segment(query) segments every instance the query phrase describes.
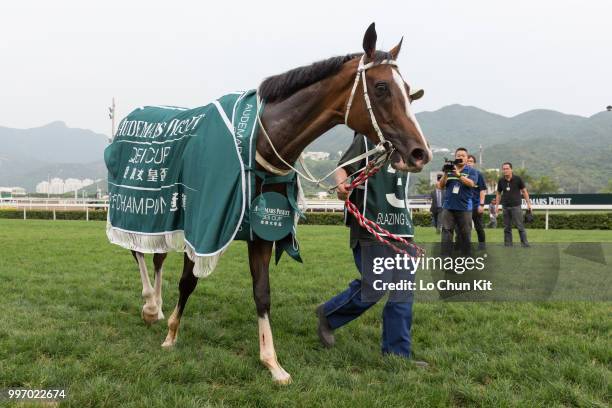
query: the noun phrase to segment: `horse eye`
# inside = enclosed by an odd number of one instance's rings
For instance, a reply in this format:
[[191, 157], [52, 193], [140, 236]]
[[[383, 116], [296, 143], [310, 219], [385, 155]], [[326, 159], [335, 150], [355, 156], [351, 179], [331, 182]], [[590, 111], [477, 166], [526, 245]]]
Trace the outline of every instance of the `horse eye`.
[[387, 93], [388, 91], [388, 86], [386, 82], [380, 81], [375, 84], [376, 93], [380, 96]]

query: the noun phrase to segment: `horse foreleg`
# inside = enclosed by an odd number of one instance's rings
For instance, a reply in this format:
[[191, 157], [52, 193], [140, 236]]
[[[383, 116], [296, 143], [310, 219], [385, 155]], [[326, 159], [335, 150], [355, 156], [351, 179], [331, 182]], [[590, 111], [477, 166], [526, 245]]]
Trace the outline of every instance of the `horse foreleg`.
[[260, 356], [260, 361], [269, 369], [274, 381], [280, 384], [287, 384], [291, 382], [291, 376], [282, 368], [278, 362], [274, 347], [271, 327], [269, 319], [270, 303], [269, 265], [272, 248], [272, 243], [267, 241], [258, 240], [254, 242], [249, 242], [249, 261], [253, 284], [253, 292], [258, 318], [259, 334]]
[[155, 293], [150, 281], [146, 265], [144, 254], [136, 251], [131, 251], [138, 264], [140, 272], [143, 287], [142, 292], [142, 297], [144, 298], [145, 302], [141, 312], [142, 319], [148, 324], [152, 324], [158, 320], [158, 308], [155, 299]]
[[166, 253], [155, 253], [153, 257], [153, 261], [155, 270], [155, 281], [154, 285], [155, 299], [158, 309], [158, 314], [157, 319], [160, 320], [164, 319], [165, 317], [162, 310], [162, 303], [163, 305], [162, 296], [162, 271], [163, 263], [167, 255]]
[[168, 321], [168, 333], [161, 347], [169, 348], [175, 345], [181, 318], [186, 304], [189, 297], [197, 285], [198, 278], [193, 275], [194, 264], [185, 253], [184, 258], [184, 265], [182, 275], [179, 284], [179, 298], [176, 306]]

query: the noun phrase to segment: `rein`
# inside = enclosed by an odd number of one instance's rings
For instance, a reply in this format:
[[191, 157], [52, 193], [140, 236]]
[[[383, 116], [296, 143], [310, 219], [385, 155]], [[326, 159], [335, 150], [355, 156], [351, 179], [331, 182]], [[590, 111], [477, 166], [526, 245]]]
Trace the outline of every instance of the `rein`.
[[375, 160], [369, 163], [351, 183], [347, 188], [349, 195], [345, 201], [345, 206], [348, 212], [355, 217], [360, 226], [364, 228], [380, 242], [387, 245], [397, 252], [413, 257], [413, 256], [384, 237], [385, 236], [390, 238], [414, 249], [416, 258], [425, 254], [424, 249], [413, 243], [408, 241], [402, 237], [393, 234], [367, 218], [362, 214], [354, 203], [349, 200], [350, 194], [358, 186], [365, 183], [367, 179], [377, 173], [384, 165], [384, 161]]

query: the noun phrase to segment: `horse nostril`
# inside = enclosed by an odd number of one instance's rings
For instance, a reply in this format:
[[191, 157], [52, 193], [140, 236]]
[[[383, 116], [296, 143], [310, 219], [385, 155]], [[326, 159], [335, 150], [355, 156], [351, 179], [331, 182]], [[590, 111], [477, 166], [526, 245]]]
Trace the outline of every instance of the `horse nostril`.
[[419, 148], [416, 148], [411, 151], [411, 158], [417, 161], [420, 161], [425, 159], [425, 152], [423, 149]]

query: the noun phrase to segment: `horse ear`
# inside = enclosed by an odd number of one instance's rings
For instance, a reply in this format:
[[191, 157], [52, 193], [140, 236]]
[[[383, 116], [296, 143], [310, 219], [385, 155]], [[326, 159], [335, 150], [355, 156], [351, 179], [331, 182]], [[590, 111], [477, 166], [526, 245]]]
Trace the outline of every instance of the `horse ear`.
[[411, 101], [417, 100], [423, 97], [424, 93], [424, 90], [422, 89], [417, 89], [409, 95]]
[[400, 51], [403, 40], [403, 36], [400, 41], [395, 47], [390, 50], [390, 54], [391, 54], [393, 59], [396, 60]]
[[363, 41], [363, 48], [365, 53], [368, 58], [372, 58], [376, 49], [377, 33], [376, 35], [375, 25], [374, 21], [367, 29], [364, 36]]

